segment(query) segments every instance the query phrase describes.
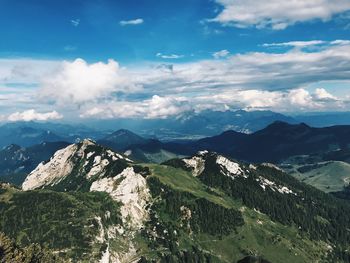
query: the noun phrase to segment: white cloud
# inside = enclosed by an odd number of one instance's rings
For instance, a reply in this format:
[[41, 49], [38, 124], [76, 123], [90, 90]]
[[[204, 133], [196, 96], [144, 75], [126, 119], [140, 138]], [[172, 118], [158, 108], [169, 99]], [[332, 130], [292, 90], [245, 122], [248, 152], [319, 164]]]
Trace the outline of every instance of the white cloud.
[[294, 41], [278, 43], [266, 43], [261, 46], [268, 47], [282, 47], [286, 46], [297, 47], [305, 47], [318, 45], [326, 43], [326, 41], [317, 40], [314, 40], [310, 41]]
[[156, 56], [164, 59], [177, 59], [185, 57], [183, 56], [185, 55], [170, 54], [168, 55], [160, 53], [157, 53]]
[[338, 100], [335, 96], [329, 93], [326, 89], [322, 88], [316, 88], [314, 96], [317, 100]]
[[224, 49], [225, 50], [222, 50], [215, 52], [212, 54], [215, 59], [223, 58], [228, 56], [230, 53], [228, 50]]
[[314, 107], [314, 103], [310, 94], [307, 90], [300, 88], [298, 89], [296, 89], [289, 91], [288, 96], [288, 98], [291, 104], [294, 105], [304, 108], [310, 108]]
[[0, 59], [0, 84], [15, 83], [26, 85], [33, 84], [37, 83], [40, 78], [45, 75], [49, 74], [53, 71], [56, 70], [60, 63], [59, 61], [51, 60], [40, 60], [23, 58], [13, 59], [7, 58], [9, 59]]
[[335, 40], [333, 41], [329, 42], [333, 45], [350, 45], [350, 40]]
[[276, 43], [266, 43], [261, 46], [266, 47], [288, 47], [299, 48], [299, 49], [311, 47], [316, 47], [316, 46], [325, 48], [331, 45], [350, 45], [350, 40], [338, 40], [330, 41], [316, 40], [312, 40], [310, 41], [295, 41]]
[[6, 118], [7, 120], [12, 122], [21, 121], [41, 121], [56, 120], [61, 119], [64, 117], [56, 111], [49, 112], [43, 113], [36, 112], [34, 109], [30, 109], [22, 112], [17, 112], [13, 113]]
[[69, 21], [71, 22], [71, 24], [75, 27], [79, 26], [80, 22], [80, 19], [73, 19]]
[[146, 101], [146, 117], [149, 118], [165, 118], [169, 116], [176, 115], [183, 112], [187, 110], [189, 110], [189, 105], [188, 107], [187, 101], [182, 101], [182, 99], [177, 98], [177, 99], [169, 97], [161, 97], [157, 95], [154, 95], [151, 100]]
[[229, 56], [227, 59], [219, 60], [207, 60], [190, 63], [176, 64], [171, 72], [145, 70], [144, 72], [140, 71], [136, 73], [140, 81], [148, 92], [157, 91], [157, 94], [162, 95], [181, 93], [197, 93], [201, 94], [206, 93], [216, 93], [228, 89], [236, 89], [287, 90], [305, 86], [319, 81], [350, 80], [349, 72], [350, 68], [350, 45], [334, 45], [315, 52], [304, 52], [303, 50], [293, 49], [287, 52], [279, 53], [254, 52]]
[[[329, 87], [327, 83], [336, 82], [350, 83], [350, 44], [342, 42], [325, 41], [325, 45], [320, 49], [312, 49], [294, 48], [273, 53], [263, 52], [254, 52], [230, 55], [221, 59], [212, 59], [167, 65], [153, 63], [140, 65], [126, 69], [119, 66], [117, 62], [111, 60], [106, 63], [101, 62], [89, 64], [82, 59], [62, 62], [14, 60], [0, 60], [0, 109], [2, 114], [34, 108], [44, 112], [54, 109], [69, 117], [91, 117], [96, 116], [109, 118], [124, 117], [164, 118], [166, 116], [181, 114], [184, 110], [193, 109], [198, 111], [209, 108], [223, 110], [225, 105], [234, 108], [268, 109], [280, 111], [325, 110], [350, 110], [349, 98], [344, 95], [346, 84], [342, 84], [342, 90], [335, 96], [325, 90]], [[10, 83], [21, 83], [23, 87], [12, 87]], [[26, 83], [35, 85], [27, 88]], [[41, 96], [39, 101], [34, 95]]]
[[157, 95], [153, 95], [152, 98], [146, 100], [135, 102], [112, 101], [108, 103], [94, 105], [92, 108], [86, 108], [82, 110], [84, 112], [80, 114], [80, 117], [85, 118], [100, 118], [104, 119], [109, 118], [146, 118], [150, 119], [159, 118], [166, 118], [170, 116], [177, 115], [189, 110], [190, 110], [190, 106], [187, 100], [183, 98], [166, 97], [162, 97]]
[[144, 20], [140, 18], [136, 18], [138, 19], [128, 20], [123, 20], [118, 23], [122, 26], [131, 25], [136, 25], [143, 24], [144, 22]]
[[[320, 99], [318, 96], [318, 91], [311, 93], [307, 90], [303, 88], [298, 88], [287, 91], [281, 91], [247, 90], [226, 91], [222, 93], [211, 95], [198, 97], [194, 102], [198, 105], [207, 105], [207, 107], [200, 106], [201, 109], [219, 109], [221, 105], [228, 105], [232, 108], [249, 109], [257, 110], [268, 109], [280, 112], [297, 112], [302, 110], [307, 111], [318, 111], [328, 109], [334, 110], [345, 109], [347, 103], [345, 102], [327, 99]], [[327, 97], [332, 95], [328, 93]]]
[[80, 104], [86, 102], [98, 99], [107, 98], [116, 92], [127, 93], [138, 91], [141, 87], [133, 83], [128, 76], [126, 70], [122, 69], [116, 61], [112, 60], [108, 60], [108, 63], [99, 62], [91, 64], [89, 64], [82, 59], [77, 59], [72, 62], [64, 61], [59, 69], [51, 75], [45, 76], [42, 80], [40, 92], [40, 96], [45, 99], [56, 102], [59, 104], [72, 103]]
[[274, 30], [282, 30], [289, 26], [299, 22], [311, 21], [317, 19], [323, 21], [328, 21], [335, 15], [343, 13], [350, 10], [350, 1], [346, 0], [297, 0], [289, 1], [271, 0], [267, 1], [255, 0], [216, 0], [217, 3], [221, 5], [224, 9], [213, 19], [208, 20], [211, 21], [218, 22], [224, 25], [240, 27], [248, 27], [253, 26], [257, 28], [270, 28]]

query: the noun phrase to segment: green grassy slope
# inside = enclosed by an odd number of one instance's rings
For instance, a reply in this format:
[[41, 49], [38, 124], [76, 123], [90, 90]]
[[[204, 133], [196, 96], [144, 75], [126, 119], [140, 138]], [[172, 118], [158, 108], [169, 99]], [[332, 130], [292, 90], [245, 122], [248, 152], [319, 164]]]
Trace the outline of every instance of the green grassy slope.
[[[197, 199], [205, 199], [220, 206], [240, 212], [244, 220], [244, 225], [237, 226], [235, 230], [226, 235], [217, 235], [208, 233], [202, 230], [189, 234], [179, 226], [178, 218], [169, 216], [169, 211], [160, 209], [160, 214], [163, 221], [167, 225], [173, 225], [178, 226], [182, 235], [179, 239], [181, 244], [185, 247], [190, 245], [194, 245], [211, 254], [214, 262], [235, 262], [247, 255], [258, 255], [272, 262], [315, 262], [324, 258], [328, 251], [327, 244], [321, 241], [312, 241], [308, 238], [300, 235], [299, 231], [295, 227], [287, 226], [274, 222], [267, 216], [259, 212], [244, 206], [240, 201], [232, 199], [223, 192], [214, 188], [210, 188], [205, 185], [197, 178], [192, 176], [190, 172], [168, 166], [148, 165], [152, 173], [152, 177], [156, 178], [165, 186], [170, 187], [173, 196], [176, 191], [187, 196], [187, 204]], [[192, 197], [188, 197], [188, 192]]]
[[326, 162], [321, 162], [313, 164], [299, 165], [294, 165], [288, 166], [287, 171], [296, 178], [321, 190], [326, 192], [330, 192], [341, 191], [344, 187], [344, 186], [349, 184], [350, 180], [350, 164], [340, 161], [330, 161]]

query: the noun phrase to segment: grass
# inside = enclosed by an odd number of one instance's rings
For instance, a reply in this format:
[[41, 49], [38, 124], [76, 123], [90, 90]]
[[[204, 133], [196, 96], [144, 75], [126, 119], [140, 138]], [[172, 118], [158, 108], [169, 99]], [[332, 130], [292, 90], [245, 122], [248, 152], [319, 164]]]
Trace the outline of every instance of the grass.
[[332, 192], [339, 191], [343, 190], [343, 187], [349, 183], [350, 179], [350, 164], [344, 162], [338, 161], [330, 161], [328, 162], [320, 163], [322, 166], [316, 168], [311, 170], [304, 173], [298, 172], [297, 169], [303, 166], [294, 165], [291, 174], [298, 179], [319, 189], [325, 192]]
[[230, 198], [220, 191], [216, 189], [208, 189], [198, 178], [194, 177], [188, 172], [168, 166], [154, 165], [147, 164], [151, 171], [153, 176], [157, 177], [162, 183], [167, 185], [176, 190], [188, 192], [199, 198], [205, 198], [210, 201], [228, 208], [240, 209], [244, 218], [245, 224], [238, 228], [237, 232], [221, 238], [203, 233], [191, 236], [184, 234], [181, 239], [180, 246], [184, 249], [194, 243], [200, 246], [203, 250], [211, 253], [217, 258], [217, 262], [235, 262], [247, 255], [258, 255], [272, 262], [301, 262], [316, 262], [327, 254], [327, 244], [322, 242], [313, 241], [300, 235], [296, 227], [282, 225], [271, 221], [269, 217], [254, 210], [242, 206], [241, 202]]
[[162, 149], [159, 151], [154, 153], [150, 152], [143, 152], [143, 154], [148, 161], [148, 162], [153, 163], [161, 163], [168, 160], [175, 158], [181, 158], [185, 156], [175, 154], [171, 152]]
[[174, 168], [170, 166], [149, 164], [145, 165], [150, 168], [152, 175], [158, 178], [162, 183], [167, 185], [176, 190], [190, 193], [199, 198], [204, 198], [214, 203], [218, 204], [227, 208], [239, 208], [240, 206], [230, 198], [219, 190], [217, 189], [212, 189], [204, 185], [198, 178], [194, 177], [191, 173], [178, 168]]
[[208, 235], [202, 234], [197, 236], [198, 243], [206, 250], [216, 255], [223, 262], [235, 262], [247, 255], [258, 255], [272, 262], [291, 262], [295, 263], [310, 262], [317, 262], [321, 257], [327, 253], [327, 244], [321, 242], [311, 241], [304, 237], [300, 236], [296, 228], [292, 227], [287, 227], [277, 223], [272, 222], [267, 216], [258, 213], [252, 210], [245, 209], [243, 213], [245, 222], [245, 225], [239, 228], [237, 232], [222, 238], [222, 239]]

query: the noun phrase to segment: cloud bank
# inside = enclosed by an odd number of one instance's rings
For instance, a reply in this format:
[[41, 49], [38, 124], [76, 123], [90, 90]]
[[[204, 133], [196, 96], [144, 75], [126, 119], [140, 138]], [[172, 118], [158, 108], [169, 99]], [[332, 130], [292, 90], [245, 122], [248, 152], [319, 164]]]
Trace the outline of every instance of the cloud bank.
[[[329, 89], [329, 83], [340, 82], [350, 86], [350, 43], [346, 40], [336, 40], [332, 41], [312, 40], [268, 44], [275, 46], [285, 46], [300, 47], [274, 53], [262, 52], [251, 52], [231, 55], [223, 50], [217, 54], [218, 59], [210, 59], [187, 63], [176, 63], [167, 65], [153, 63], [123, 68], [114, 59], [106, 62], [89, 63], [81, 58], [71, 61], [55, 62], [12, 60], [2, 60], [0, 68], [1, 75], [0, 88], [0, 107], [18, 109], [18, 104], [28, 108], [22, 111], [34, 108], [47, 112], [57, 111], [67, 116], [86, 118], [165, 118], [178, 115], [189, 110], [200, 111], [206, 109], [224, 110], [228, 108], [263, 109], [286, 112], [311, 111], [350, 110], [350, 97], [333, 94], [334, 89]], [[27, 88], [15, 87], [19, 84], [35, 83]], [[16, 112], [15, 117], [20, 118], [20, 112]], [[322, 48], [311, 48], [322, 44]]]
[[42, 121], [55, 120], [62, 119], [63, 117], [64, 116], [55, 111], [43, 113], [40, 113], [33, 109], [32, 109], [21, 112], [17, 112], [13, 113], [6, 118], [7, 120], [12, 122], [21, 121], [27, 121], [25, 122], [32, 121]]
[[211, 21], [220, 23], [226, 26], [245, 27], [268, 28], [275, 30], [282, 30], [290, 26], [300, 22], [305, 22], [315, 20], [328, 21], [334, 16], [350, 10], [350, 2], [347, 0], [297, 0], [289, 1], [271, 0], [267, 1], [255, 0], [215, 0], [223, 9], [216, 17], [209, 20]]

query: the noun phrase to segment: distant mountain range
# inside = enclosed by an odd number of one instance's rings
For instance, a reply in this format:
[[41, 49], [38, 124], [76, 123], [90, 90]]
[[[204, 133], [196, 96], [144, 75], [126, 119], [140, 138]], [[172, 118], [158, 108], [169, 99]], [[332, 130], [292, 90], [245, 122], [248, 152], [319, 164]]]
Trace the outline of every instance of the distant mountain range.
[[194, 112], [187, 112], [175, 118], [161, 119], [129, 119], [107, 120], [100, 120], [86, 123], [94, 127], [100, 127], [106, 130], [110, 130], [127, 129], [145, 137], [154, 137], [163, 141], [182, 140], [191, 140], [216, 135], [228, 130], [232, 130], [247, 133], [251, 133], [262, 129], [275, 121], [282, 121], [292, 124], [305, 123], [310, 126], [315, 127], [325, 127], [337, 125], [350, 125], [350, 112], [324, 113], [317, 113], [303, 114], [290, 116], [270, 111], [248, 111], [242, 110], [230, 111], [232, 110], [224, 111], [206, 110], [198, 113]]
[[43, 123], [33, 122], [13, 122], [11, 123], [7, 123], [0, 126], [0, 148], [8, 145], [13, 144], [19, 145], [23, 147], [26, 147], [42, 143], [43, 142], [54, 142], [61, 141], [74, 142], [80, 139], [87, 138], [95, 138], [93, 139], [101, 138], [107, 134], [102, 131], [98, 131], [94, 129], [81, 125], [73, 125], [54, 123], [47, 122]]
[[0, 150], [0, 180], [9, 182], [15, 184], [20, 185], [24, 180], [28, 173], [32, 171], [40, 162], [48, 160], [56, 151], [67, 146], [69, 144], [65, 142], [43, 142], [43, 143], [36, 145], [28, 147], [21, 147], [17, 145], [12, 144]]
[[[293, 156], [302, 155], [317, 155], [318, 162], [327, 161], [344, 161], [346, 162], [350, 160], [350, 126], [337, 126], [322, 128], [314, 128], [304, 124], [289, 124], [285, 122], [278, 121], [269, 125], [265, 128], [256, 132], [249, 134], [233, 131], [232, 130], [223, 132], [222, 134], [193, 141], [171, 142], [165, 142], [155, 139], [145, 138], [130, 131], [125, 129], [119, 130], [105, 136], [101, 139], [97, 140], [97, 143], [104, 146], [123, 153], [133, 159], [144, 162], [160, 163], [173, 158], [177, 158], [191, 155], [201, 150], [207, 150], [214, 151], [241, 160], [251, 162], [265, 162], [280, 163]], [[29, 171], [21, 166], [28, 167], [20, 162], [13, 164], [12, 160], [17, 160], [17, 151], [9, 151], [11, 147], [3, 149], [0, 153], [8, 158], [1, 163], [0, 176], [8, 176], [12, 173], [17, 174], [19, 167], [21, 167], [23, 173]], [[36, 151], [38, 152], [36, 158], [32, 158], [31, 166], [47, 159], [47, 154], [41, 154], [42, 149], [36, 147], [26, 147], [25, 153]], [[57, 150], [63, 143], [47, 144], [47, 146]], [[11, 146], [15, 148], [21, 148], [18, 146]]]
[[175, 118], [161, 119], [125, 119], [90, 121], [86, 121], [86, 125], [76, 124], [68, 124], [36, 122], [18, 122], [3, 124], [0, 128], [0, 147], [6, 146], [10, 144], [16, 144], [22, 146], [28, 146], [40, 143], [44, 141], [63, 141], [74, 142], [84, 138], [91, 138], [95, 140], [109, 140], [107, 135], [111, 134], [117, 130], [129, 130], [148, 139], [156, 139], [164, 142], [171, 141], [186, 142], [192, 140], [196, 140], [210, 136], [214, 136], [223, 132], [230, 130], [242, 133], [253, 133], [266, 127], [270, 124], [276, 121], [286, 122], [290, 124], [297, 124], [303, 122], [310, 126], [323, 127], [339, 124], [350, 124], [350, 113], [339, 113], [319, 114], [294, 116], [292, 117], [270, 111], [246, 111], [242, 110], [232, 111], [220, 111], [206, 110], [198, 113], [194, 112], [187, 112]]
[[94, 127], [100, 127], [106, 130], [110, 130], [127, 129], [145, 137], [157, 138], [163, 141], [184, 140], [193, 140], [209, 136], [215, 135], [227, 130], [233, 130], [246, 133], [250, 133], [256, 131], [265, 127], [269, 124], [278, 120], [293, 123], [297, 123], [297, 121], [291, 117], [270, 111], [246, 111], [242, 110], [234, 111], [220, 111], [206, 110], [198, 113], [194, 112], [187, 112], [177, 117], [165, 119], [129, 119], [107, 120], [101, 120], [93, 122], [88, 122], [88, 124]]
[[251, 134], [244, 134], [233, 131], [227, 131], [217, 136], [205, 138], [187, 145], [193, 147], [193, 151], [206, 149], [220, 152], [241, 160], [256, 162], [279, 162], [288, 157], [295, 155], [318, 153], [324, 153], [343, 149], [347, 150], [350, 143], [350, 126], [337, 126], [321, 128], [314, 128], [304, 124], [290, 124], [278, 121], [273, 123], [261, 130]]
[[314, 113], [295, 115], [292, 117], [299, 122], [303, 122], [308, 124], [309, 126], [316, 127], [325, 127], [339, 125], [350, 125], [350, 112], [327, 112], [323, 113]]
[[113, 149], [123, 151], [138, 149], [150, 152], [155, 152], [161, 149], [174, 153], [184, 155], [190, 155], [200, 150], [207, 150], [214, 151], [225, 154], [237, 159], [253, 162], [270, 162], [277, 163], [291, 156], [306, 154], [310, 154], [323, 153], [326, 158], [332, 159], [332, 155], [335, 159], [341, 158], [345, 159], [350, 141], [350, 126], [337, 126], [322, 128], [314, 128], [304, 124], [289, 124], [285, 122], [277, 121], [258, 131], [250, 134], [243, 133], [230, 130], [216, 136], [204, 138], [194, 141], [178, 143], [174, 142], [163, 142], [156, 140], [143, 138], [129, 131], [122, 130], [118, 131], [98, 142]]

